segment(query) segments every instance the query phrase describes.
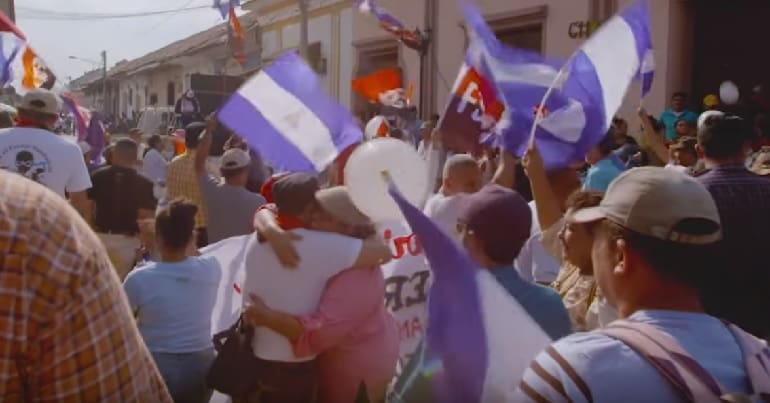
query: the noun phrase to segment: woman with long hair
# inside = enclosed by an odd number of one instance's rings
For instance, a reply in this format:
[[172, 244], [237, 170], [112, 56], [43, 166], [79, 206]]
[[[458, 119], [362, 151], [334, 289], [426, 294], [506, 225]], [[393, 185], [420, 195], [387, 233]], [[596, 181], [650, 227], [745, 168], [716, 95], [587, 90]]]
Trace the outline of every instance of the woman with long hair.
[[206, 387], [205, 378], [215, 356], [210, 338], [212, 310], [215, 302], [222, 270], [213, 259], [189, 256], [190, 247], [194, 241], [196, 206], [184, 200], [174, 200], [166, 207], [158, 211], [155, 222], [156, 242], [160, 259], [130, 273], [124, 283], [124, 288], [137, 321], [140, 332], [158, 367], [175, 402], [208, 402], [212, 391]]

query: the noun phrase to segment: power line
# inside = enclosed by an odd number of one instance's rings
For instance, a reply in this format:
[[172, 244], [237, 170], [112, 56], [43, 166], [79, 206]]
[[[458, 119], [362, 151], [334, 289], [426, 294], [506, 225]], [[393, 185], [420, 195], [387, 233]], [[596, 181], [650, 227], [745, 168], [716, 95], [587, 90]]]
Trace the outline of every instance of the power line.
[[50, 20], [73, 21], [101, 20], [122, 19], [164, 15], [208, 9], [213, 8], [209, 5], [204, 6], [185, 7], [175, 9], [128, 13], [88, 13], [62, 12], [31, 8], [21, 7], [16, 8], [18, 17], [30, 20]]
[[[148, 29], [143, 31], [143, 36], [153, 32], [162, 26], [166, 24], [177, 15], [171, 14], [165, 18], [155, 25]], [[195, 0], [189, 0], [184, 4], [177, 8], [177, 11], [183, 10], [188, 8]]]

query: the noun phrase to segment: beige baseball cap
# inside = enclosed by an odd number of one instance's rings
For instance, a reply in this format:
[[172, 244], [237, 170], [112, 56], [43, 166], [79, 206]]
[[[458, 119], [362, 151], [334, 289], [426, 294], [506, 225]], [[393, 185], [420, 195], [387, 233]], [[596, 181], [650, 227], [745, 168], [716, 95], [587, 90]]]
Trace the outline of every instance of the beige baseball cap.
[[49, 115], [58, 115], [60, 110], [60, 102], [59, 97], [49, 90], [41, 88], [37, 88], [26, 93], [23, 97], [19, 108], [30, 111], [37, 112]]
[[350, 225], [362, 225], [371, 224], [370, 219], [359, 210], [353, 202], [346, 187], [344, 186], [337, 186], [320, 190], [315, 193], [315, 197], [322, 208], [339, 220]]
[[674, 230], [678, 224], [687, 219], [706, 219], [720, 226], [720, 218], [715, 202], [706, 188], [694, 178], [678, 171], [656, 167], [641, 167], [624, 172], [612, 182], [599, 206], [578, 210], [570, 220], [579, 223], [588, 223], [606, 219], [634, 232], [667, 241], [690, 244], [709, 244], [720, 240], [722, 235], [720, 228], [710, 234], [687, 234]]

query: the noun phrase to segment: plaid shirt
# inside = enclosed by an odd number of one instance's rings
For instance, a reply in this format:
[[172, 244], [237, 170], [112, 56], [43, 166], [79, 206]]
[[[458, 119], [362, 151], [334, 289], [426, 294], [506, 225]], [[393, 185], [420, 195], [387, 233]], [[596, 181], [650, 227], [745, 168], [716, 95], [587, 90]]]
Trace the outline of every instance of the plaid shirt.
[[175, 158], [168, 164], [166, 180], [167, 184], [167, 197], [169, 201], [181, 197], [188, 199], [199, 208], [196, 217], [196, 228], [205, 228], [207, 225], [207, 215], [206, 206], [202, 199], [198, 177], [195, 168], [195, 156], [188, 153], [186, 153]]
[[718, 166], [702, 174], [698, 178], [710, 192], [719, 210], [723, 233], [721, 252], [722, 262], [711, 285], [705, 302], [711, 313], [729, 320], [746, 330], [760, 337], [770, 336], [770, 276], [770, 260], [765, 253], [770, 235], [770, 179], [752, 173], [742, 165]]
[[66, 202], [41, 186], [12, 174], [0, 171], [0, 260], [0, 400], [7, 402], [35, 401], [46, 402], [171, 402], [166, 387], [139, 333], [115, 271], [97, 237]]

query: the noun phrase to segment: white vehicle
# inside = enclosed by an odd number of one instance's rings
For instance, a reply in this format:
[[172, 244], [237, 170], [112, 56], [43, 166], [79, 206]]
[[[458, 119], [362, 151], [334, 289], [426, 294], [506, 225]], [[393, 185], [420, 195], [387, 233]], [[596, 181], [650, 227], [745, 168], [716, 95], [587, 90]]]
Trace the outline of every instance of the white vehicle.
[[140, 113], [137, 123], [137, 128], [141, 129], [148, 137], [155, 134], [162, 135], [166, 135], [168, 127], [175, 127], [176, 118], [173, 107], [168, 106], [164, 107], [148, 107], [143, 109]]

